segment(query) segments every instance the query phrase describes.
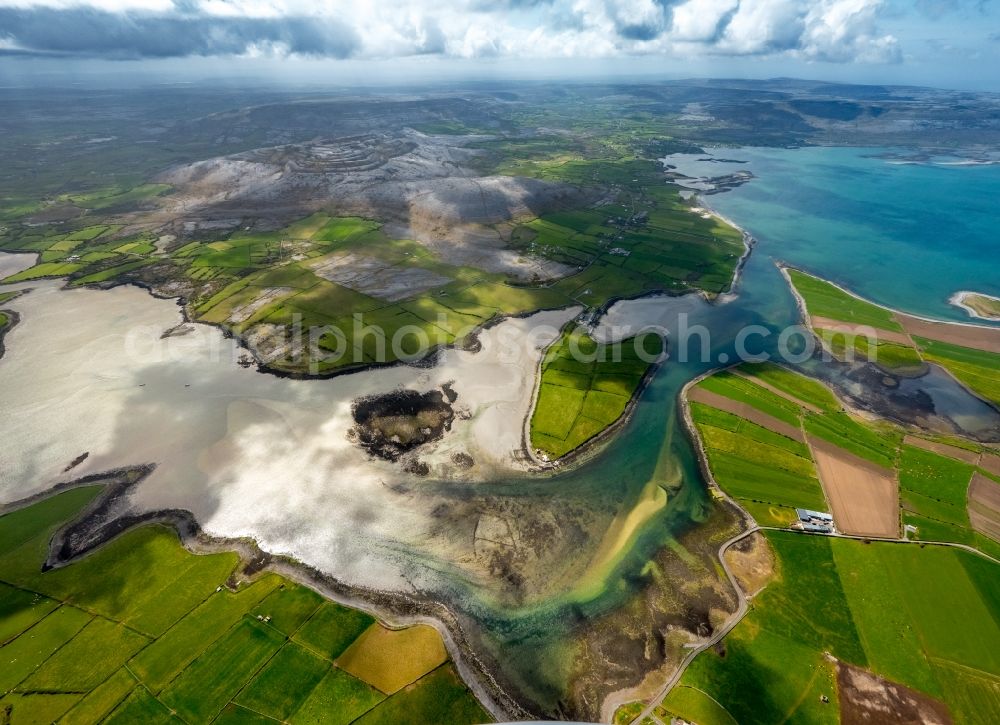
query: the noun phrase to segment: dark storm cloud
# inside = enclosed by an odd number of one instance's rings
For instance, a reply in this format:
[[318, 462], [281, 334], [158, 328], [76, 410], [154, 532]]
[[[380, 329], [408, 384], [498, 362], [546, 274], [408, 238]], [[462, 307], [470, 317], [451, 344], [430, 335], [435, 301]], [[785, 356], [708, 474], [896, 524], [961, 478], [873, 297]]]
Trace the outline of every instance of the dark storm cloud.
[[182, 3], [181, 14], [160, 14], [140, 12], [112, 13], [93, 8], [79, 7], [65, 9], [0, 7], [0, 38], [12, 43], [19, 53], [56, 54], [112, 58], [158, 58], [241, 54], [255, 47], [274, 48], [301, 55], [343, 58], [350, 56], [360, 47], [361, 41], [352, 28], [338, 21], [294, 16], [279, 18], [220, 17], [192, 12]]

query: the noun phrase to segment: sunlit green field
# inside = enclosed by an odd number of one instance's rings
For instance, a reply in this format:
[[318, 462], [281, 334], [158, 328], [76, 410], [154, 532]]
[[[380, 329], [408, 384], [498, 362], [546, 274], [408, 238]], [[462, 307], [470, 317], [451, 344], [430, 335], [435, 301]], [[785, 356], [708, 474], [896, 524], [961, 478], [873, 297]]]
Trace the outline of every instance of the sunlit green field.
[[765, 721], [838, 722], [836, 671], [827, 654], [947, 702], [955, 722], [991, 723], [1000, 706], [1000, 630], [996, 618], [1000, 611], [1000, 566], [969, 553], [940, 547], [866, 543], [771, 531], [766, 535], [779, 560], [778, 575], [754, 601], [751, 612], [724, 640], [724, 656], [711, 649], [699, 655], [663, 704], [669, 712], [702, 723]]
[[848, 294], [831, 283], [794, 269], [789, 269], [788, 273], [796, 290], [805, 301], [810, 314], [858, 325], [865, 325], [884, 330], [902, 332], [902, 327], [895, 319], [891, 311]]
[[184, 722], [277, 722], [308, 723], [394, 722], [401, 714], [427, 722], [479, 723], [490, 719], [457, 676], [437, 633], [427, 627], [401, 644], [381, 654], [405, 658], [411, 664], [388, 690], [381, 680], [370, 683], [335, 664], [353, 644], [384, 630], [371, 616], [328, 601], [311, 590], [270, 573], [247, 583], [232, 580], [239, 560], [234, 554], [192, 555], [182, 548], [174, 531], [154, 524], [129, 531], [76, 563], [43, 573], [41, 569], [52, 533], [98, 494], [97, 486], [71, 490], [0, 518], [0, 711], [9, 723]]
[[610, 345], [599, 345], [580, 328], [571, 325], [549, 349], [543, 361], [537, 400], [530, 424], [531, 445], [554, 459], [573, 451], [615, 423], [623, 414], [656, 357], [662, 350], [662, 340], [654, 335], [632, 338]]

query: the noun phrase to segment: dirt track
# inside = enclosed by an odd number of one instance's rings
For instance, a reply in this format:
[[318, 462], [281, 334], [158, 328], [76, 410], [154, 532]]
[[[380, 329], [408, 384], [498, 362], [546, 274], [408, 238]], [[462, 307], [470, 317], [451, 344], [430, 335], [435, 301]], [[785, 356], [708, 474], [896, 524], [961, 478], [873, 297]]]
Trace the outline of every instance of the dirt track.
[[810, 436], [809, 441], [822, 485], [831, 506], [836, 526], [842, 532], [856, 535], [895, 538], [899, 535], [899, 513], [898, 487], [894, 472], [855, 456], [829, 443]]
[[980, 454], [974, 451], [970, 451], [946, 444], [930, 441], [911, 435], [906, 435], [903, 442], [907, 445], [968, 463], [975, 466], [980, 461]]
[[851, 323], [818, 316], [811, 316], [811, 326], [815, 329], [825, 329], [850, 334], [855, 336], [864, 337], [873, 330], [877, 333], [878, 342], [888, 342], [900, 344], [907, 346], [912, 346], [912, 342], [907, 334], [888, 330], [873, 328], [869, 326], [855, 325]]
[[702, 403], [746, 419], [769, 430], [797, 441], [805, 443], [805, 437], [801, 430], [762, 412], [745, 403], [737, 401], [707, 390], [695, 387], [691, 390], [688, 396], [689, 401]]
[[988, 352], [1000, 354], [1000, 328], [992, 327], [933, 322], [896, 312], [896, 317], [909, 335], [918, 336]]
[[996, 476], [1000, 476], [1000, 456], [984, 453], [979, 462], [979, 466], [984, 470]]

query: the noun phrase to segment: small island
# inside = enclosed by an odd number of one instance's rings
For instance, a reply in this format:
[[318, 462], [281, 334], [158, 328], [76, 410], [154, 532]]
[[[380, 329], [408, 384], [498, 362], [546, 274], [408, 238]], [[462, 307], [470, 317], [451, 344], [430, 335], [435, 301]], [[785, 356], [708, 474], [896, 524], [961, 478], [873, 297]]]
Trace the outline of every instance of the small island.
[[949, 302], [953, 305], [961, 308], [967, 312], [970, 317], [994, 321], [1000, 321], [1000, 298], [982, 293], [962, 290], [958, 292], [950, 298]]

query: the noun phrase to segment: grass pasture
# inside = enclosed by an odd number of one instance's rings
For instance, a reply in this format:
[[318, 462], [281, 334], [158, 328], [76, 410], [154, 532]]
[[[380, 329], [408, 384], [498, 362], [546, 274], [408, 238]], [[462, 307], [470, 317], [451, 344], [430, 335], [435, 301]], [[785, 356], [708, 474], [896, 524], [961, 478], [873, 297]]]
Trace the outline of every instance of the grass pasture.
[[[706, 454], [708, 466], [717, 484], [728, 494], [743, 504], [762, 525], [786, 526], [794, 520], [794, 507], [822, 510], [828, 509], [809, 448], [799, 440], [761, 426], [743, 417], [702, 402], [689, 402], [691, 416]], [[720, 371], [699, 382], [696, 388], [749, 407], [774, 419], [774, 426], [784, 425], [800, 431], [806, 409], [745, 376], [750, 373], [760, 373], [762, 369], [755, 366], [738, 374], [731, 371]], [[826, 388], [795, 373], [776, 368], [762, 373], [770, 378], [767, 383], [778, 389], [787, 389], [799, 399], [811, 399], [829, 409], [834, 409], [834, 401], [823, 394]]]
[[513, 173], [584, 185], [603, 184], [627, 186], [628, 192], [621, 192], [619, 201], [596, 208], [567, 210], [545, 215], [515, 229], [513, 239], [525, 252], [585, 270], [579, 279], [570, 277], [557, 285], [583, 304], [598, 306], [615, 297], [629, 296], [649, 291], [678, 291], [695, 288], [717, 295], [729, 287], [736, 265], [744, 250], [741, 232], [715, 217], [696, 215], [680, 197], [677, 189], [663, 184], [661, 171], [655, 161], [633, 159], [610, 161], [557, 156], [552, 159], [519, 161], [499, 169], [500, 173]]
[[84, 558], [65, 567], [41, 573], [51, 534], [97, 495], [97, 486], [69, 490], [0, 517], [0, 711], [13, 723], [169, 723], [250, 722], [255, 717], [295, 723], [351, 723], [375, 710], [387, 695], [333, 663], [353, 650], [353, 665], [381, 686], [407, 693], [392, 708], [403, 707], [407, 718], [434, 723], [442, 712], [453, 723], [483, 722], [489, 719], [465, 685], [454, 676], [440, 637], [434, 629], [422, 626], [395, 631], [388, 640], [368, 633], [383, 629], [367, 615], [323, 600], [313, 591], [274, 574], [265, 574], [233, 591], [224, 586], [238, 563], [232, 554], [193, 555], [182, 549], [173, 531], [153, 524], [129, 531]]
[[857, 325], [869, 326], [878, 329], [902, 333], [903, 329], [891, 311], [887, 309], [853, 296], [831, 283], [798, 270], [788, 269], [788, 274], [796, 291], [804, 299], [810, 315], [827, 318]]
[[[850, 337], [824, 329], [815, 330], [836, 355], [843, 355], [847, 345], [853, 344], [861, 359], [869, 359], [887, 371], [904, 375], [920, 372], [926, 362], [934, 363], [944, 368], [971, 391], [989, 401], [1000, 404], [1000, 354], [966, 347], [953, 343], [921, 336], [924, 332], [948, 337], [948, 333], [934, 331], [946, 329], [946, 325], [925, 324], [920, 326], [920, 334], [909, 335], [915, 347], [897, 342], [880, 341], [876, 350], [870, 349], [869, 341], [863, 336]], [[794, 288], [805, 301], [809, 316], [819, 316], [858, 325], [866, 325], [896, 333], [905, 332], [891, 310], [853, 296], [826, 281], [790, 268], [788, 273]]]
[[872, 362], [888, 372], [905, 375], [914, 373], [918, 374], [926, 369], [922, 358], [914, 348], [894, 342], [881, 341], [874, 344], [865, 336], [820, 328], [815, 331], [838, 359], [849, 359]]
[[[911, 446], [905, 446], [901, 450], [899, 472], [901, 504], [904, 511], [904, 519], [911, 514], [960, 528], [969, 528], [966, 495], [974, 466]], [[917, 537], [934, 539], [923, 532], [918, 530]], [[969, 538], [963, 537], [962, 544]]]
[[578, 448], [613, 424], [622, 416], [652, 364], [648, 361], [662, 353], [662, 340], [652, 335], [629, 339], [610, 345], [600, 345], [580, 328], [569, 326], [547, 352], [542, 364], [538, 395], [530, 423], [531, 445], [553, 459], [561, 457]]
[[[993, 723], [1000, 708], [1000, 610], [1000, 566], [969, 553], [942, 547], [861, 542], [770, 531], [766, 535], [778, 559], [777, 576], [754, 600], [750, 613], [724, 638], [722, 647], [701, 652], [662, 704], [669, 713], [708, 723], [764, 721], [838, 722], [837, 696], [834, 666], [825, 653], [945, 702], [955, 722]], [[830, 697], [830, 703], [820, 702], [820, 694]]]
[[355, 721], [359, 725], [392, 725], [413, 720], [415, 712], [422, 713], [426, 723], [482, 723], [491, 719], [476, 701], [470, 697], [451, 663], [440, 666], [414, 683], [404, 688], [393, 695]]
[[838, 411], [842, 407], [831, 391], [825, 385], [779, 365], [767, 362], [768, 363], [746, 363], [739, 368], [740, 372], [746, 374], [759, 381], [787, 394], [793, 398], [813, 406], [823, 411], [832, 412]]
[[287, 721], [302, 705], [318, 684], [332, 668], [328, 661], [293, 643], [288, 643], [278, 651], [236, 697], [234, 703], [247, 709], [280, 721]]

